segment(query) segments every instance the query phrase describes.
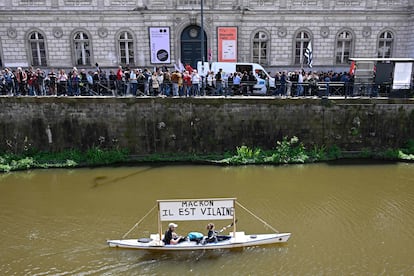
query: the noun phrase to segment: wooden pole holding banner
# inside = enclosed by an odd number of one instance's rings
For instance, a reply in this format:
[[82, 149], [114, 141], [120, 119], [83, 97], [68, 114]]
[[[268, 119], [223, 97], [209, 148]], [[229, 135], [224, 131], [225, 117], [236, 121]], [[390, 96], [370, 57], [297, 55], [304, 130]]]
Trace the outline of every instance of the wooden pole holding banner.
[[234, 199], [233, 202], [233, 228], [234, 226], [233, 231], [233, 237], [235, 237], [236, 233], [236, 207], [235, 209], [236, 205], [236, 199]]
[[158, 210], [158, 228], [159, 238], [161, 241], [162, 237], [162, 225], [161, 221], [160, 206], [159, 202], [157, 202]]

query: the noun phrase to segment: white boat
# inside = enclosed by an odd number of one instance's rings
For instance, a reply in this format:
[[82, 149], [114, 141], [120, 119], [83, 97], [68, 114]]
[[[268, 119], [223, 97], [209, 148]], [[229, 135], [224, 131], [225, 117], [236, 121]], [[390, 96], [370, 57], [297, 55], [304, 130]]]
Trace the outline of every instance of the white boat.
[[[258, 246], [281, 243], [286, 243], [290, 237], [292, 233], [279, 233], [278, 231], [237, 202], [235, 198], [221, 198], [217, 199], [191, 199], [169, 200], [158, 200], [157, 205], [152, 209], [124, 235], [122, 239], [114, 240], [107, 240], [109, 247], [160, 251], [210, 250], [213, 249], [224, 249], [241, 248], [253, 246]], [[233, 231], [226, 235], [224, 240], [207, 243], [188, 239], [175, 245], [170, 244], [164, 245], [163, 238], [162, 222], [167, 221], [222, 220], [225, 219], [231, 219], [232, 223], [219, 231], [220, 232], [232, 226]], [[242, 231], [236, 231], [235, 205], [239, 206], [270, 228], [276, 233], [262, 234], [247, 234]], [[151, 234], [149, 238], [124, 239], [144, 218], [156, 208], [158, 206], [158, 233]]]

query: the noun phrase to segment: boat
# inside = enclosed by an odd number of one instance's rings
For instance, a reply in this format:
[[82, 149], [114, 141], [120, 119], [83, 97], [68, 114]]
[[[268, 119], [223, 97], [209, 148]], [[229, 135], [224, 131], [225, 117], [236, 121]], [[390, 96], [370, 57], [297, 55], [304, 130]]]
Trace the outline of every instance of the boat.
[[[234, 198], [209, 198], [207, 199], [187, 199], [157, 200], [157, 204], [120, 239], [107, 240], [108, 247], [117, 248], [137, 249], [155, 251], [173, 251], [227, 249], [240, 248], [285, 243], [289, 240], [291, 233], [279, 233], [276, 229], [254, 214], [242, 205]], [[199, 239], [192, 239], [188, 237], [180, 243], [174, 245], [170, 244], [164, 244], [163, 239], [163, 235], [162, 222], [175, 221], [200, 221], [202, 220], [208, 221], [221, 220], [232, 220], [230, 224], [222, 228], [218, 233], [220, 233], [229, 228], [232, 228], [228, 235], [219, 237], [225, 237], [214, 242], [204, 242], [206, 237]], [[259, 234], [247, 234], [243, 231], [237, 231], [236, 205], [243, 209], [270, 228], [275, 233]], [[150, 237], [144, 238], [125, 239], [129, 234], [133, 230], [158, 206], [158, 233], [150, 234]]]

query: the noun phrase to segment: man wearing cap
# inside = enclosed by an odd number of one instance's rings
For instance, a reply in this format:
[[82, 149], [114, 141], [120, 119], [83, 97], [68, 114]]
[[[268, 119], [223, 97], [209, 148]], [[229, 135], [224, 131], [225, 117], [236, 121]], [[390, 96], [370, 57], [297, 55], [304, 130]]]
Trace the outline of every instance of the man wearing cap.
[[175, 228], [179, 226], [178, 225], [174, 223], [171, 223], [168, 225], [168, 229], [165, 233], [163, 241], [165, 245], [171, 244], [172, 245], [178, 244], [179, 243], [186, 240], [184, 239], [186, 238], [177, 235], [175, 232]]

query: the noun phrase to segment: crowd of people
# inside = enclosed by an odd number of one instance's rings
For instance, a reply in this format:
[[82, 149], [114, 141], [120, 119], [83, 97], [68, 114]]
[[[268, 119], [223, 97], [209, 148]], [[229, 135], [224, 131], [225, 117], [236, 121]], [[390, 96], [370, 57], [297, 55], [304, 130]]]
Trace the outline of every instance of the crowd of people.
[[287, 96], [317, 96], [323, 89], [323, 94], [327, 96], [332, 94], [332, 83], [336, 83], [340, 85], [340, 90], [339, 94], [344, 95], [351, 95], [353, 92], [354, 75], [347, 72], [339, 73], [331, 71], [325, 72], [321, 72], [298, 70], [299, 71], [288, 72], [284, 71], [275, 73], [275, 78], [276, 88], [273, 93], [274, 95]]
[[[156, 68], [152, 71], [148, 69], [135, 69], [120, 66], [115, 70], [100, 70], [98, 63], [95, 68], [91, 70], [73, 68], [69, 70], [62, 69], [58, 70], [52, 68], [47, 72], [39, 68], [30, 67], [24, 70], [20, 67], [14, 70], [7, 68], [3, 69], [0, 74], [0, 94], [12, 96], [116, 96], [163, 96], [188, 97], [212, 95], [223, 96], [254, 94], [254, 86], [258, 77], [263, 78], [254, 72], [234, 72], [226, 73], [221, 70], [217, 72], [208, 72], [206, 76], [202, 76], [190, 66], [186, 66], [184, 70], [171, 70], [165, 67], [161, 68]], [[273, 75], [275, 79], [275, 87], [269, 87], [267, 95], [299, 97], [319, 95], [322, 86], [325, 95], [330, 95], [331, 91], [330, 83], [335, 82], [341, 83], [341, 94], [346, 95], [352, 94], [353, 75], [346, 72], [341, 73], [331, 72], [307, 72], [303, 70], [288, 72], [277, 72]]]
[[164, 95], [167, 96], [200, 96], [202, 79], [196, 70], [187, 71], [182, 72], [174, 71], [170, 72], [169, 68], [160, 68], [152, 72], [148, 69], [132, 69], [119, 66], [118, 70], [109, 70], [109, 75], [106, 70], [101, 70], [97, 64], [96, 69], [87, 71], [83, 69], [78, 70], [75, 66], [70, 70], [61, 69], [57, 71], [53, 68], [47, 73], [43, 70], [39, 68], [35, 69], [32, 66], [25, 70], [20, 67], [14, 70], [7, 68], [3, 69], [0, 74], [0, 91], [1, 95], [18, 96], [85, 96], [91, 95], [124, 96], [130, 95], [135, 96], [145, 95], [150, 96]]

